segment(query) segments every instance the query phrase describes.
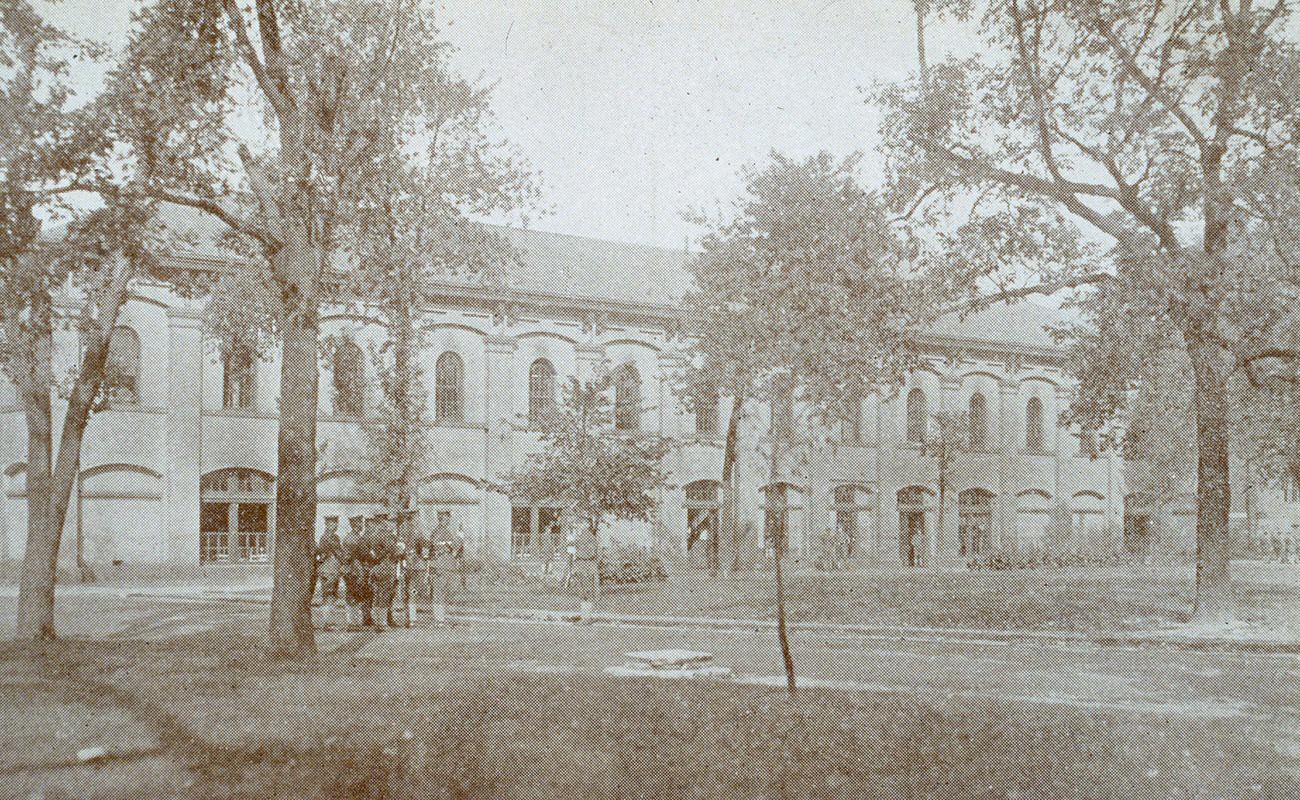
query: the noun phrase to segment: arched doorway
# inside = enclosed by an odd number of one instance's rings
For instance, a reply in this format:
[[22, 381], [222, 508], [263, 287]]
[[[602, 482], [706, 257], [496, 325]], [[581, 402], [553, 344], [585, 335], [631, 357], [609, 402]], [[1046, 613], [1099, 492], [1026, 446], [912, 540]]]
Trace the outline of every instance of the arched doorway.
[[778, 541], [783, 544], [782, 554], [788, 554], [792, 548], [802, 551], [802, 500], [799, 488], [789, 483], [779, 482], [765, 486], [762, 490], [765, 502], [764, 513], [764, 547], [770, 552], [774, 549]]
[[270, 560], [270, 532], [273, 528], [274, 476], [253, 469], [233, 468], [215, 471], [202, 477], [200, 484], [201, 494], [199, 556], [200, 563], [262, 563]]
[[896, 496], [899, 519], [899, 534], [900, 556], [905, 566], [925, 566], [929, 560], [932, 542], [927, 523], [927, 512], [932, 511], [932, 493], [926, 487], [912, 486], [899, 490]]
[[958, 493], [959, 521], [959, 553], [964, 557], [986, 555], [993, 549], [992, 532], [992, 507], [994, 495], [983, 488], [973, 488]]
[[692, 553], [692, 560], [704, 564], [707, 560], [707, 554], [713, 539], [719, 532], [719, 482], [710, 480], [698, 480], [684, 486], [684, 502], [687, 514], [687, 535], [686, 546], [688, 553]]

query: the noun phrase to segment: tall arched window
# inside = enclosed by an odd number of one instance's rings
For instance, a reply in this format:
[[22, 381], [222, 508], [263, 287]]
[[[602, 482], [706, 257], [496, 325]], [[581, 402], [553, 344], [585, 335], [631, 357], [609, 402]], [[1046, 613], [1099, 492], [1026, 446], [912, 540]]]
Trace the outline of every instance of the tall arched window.
[[1033, 452], [1042, 452], [1044, 448], [1044, 418], [1042, 401], [1037, 397], [1032, 397], [1027, 401], [1025, 422], [1026, 428], [1026, 450]]
[[718, 434], [720, 426], [719, 395], [715, 386], [705, 386], [697, 389], [693, 404], [694, 408], [696, 434], [704, 436], [712, 436]]
[[250, 409], [254, 407], [254, 354], [251, 346], [236, 342], [223, 353], [223, 408], [232, 409]]
[[335, 345], [332, 366], [335, 397], [335, 413], [344, 416], [362, 416], [364, 411], [364, 376], [362, 352], [358, 344], [350, 339], [342, 339]]
[[111, 332], [105, 367], [105, 393], [110, 402], [134, 403], [138, 402], [138, 381], [140, 366], [140, 341], [138, 335], [132, 328], [125, 326], [115, 326]]
[[969, 435], [971, 449], [979, 451], [986, 449], [988, 436], [988, 424], [987, 403], [983, 395], [977, 392], [971, 396], [969, 406]]
[[927, 399], [923, 391], [919, 388], [914, 388], [907, 394], [906, 405], [907, 442], [918, 443], [924, 443], [928, 419], [928, 408]]
[[453, 351], [448, 351], [440, 355], [435, 364], [435, 422], [442, 423], [464, 421], [464, 366], [461, 357]]
[[557, 407], [557, 391], [556, 372], [550, 361], [543, 357], [533, 362], [529, 369], [528, 422], [530, 428], [536, 429], [544, 427], [553, 417]]
[[638, 371], [632, 364], [624, 364], [616, 371], [614, 380], [615, 394], [615, 429], [634, 431], [640, 428], [641, 382]]

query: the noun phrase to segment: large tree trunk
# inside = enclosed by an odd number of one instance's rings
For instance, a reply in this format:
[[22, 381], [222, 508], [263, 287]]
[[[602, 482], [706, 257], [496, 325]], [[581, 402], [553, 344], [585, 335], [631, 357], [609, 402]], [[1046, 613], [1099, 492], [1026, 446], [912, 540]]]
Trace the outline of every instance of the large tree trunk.
[[317, 500], [316, 485], [316, 432], [318, 393], [318, 314], [315, 277], [319, 270], [315, 248], [304, 244], [286, 247], [275, 255], [275, 269], [283, 291], [284, 306], [275, 520], [274, 575], [270, 612], [269, 643], [272, 654], [294, 656], [316, 652], [310, 604], [313, 590], [314, 546], [314, 526]]
[[734, 477], [738, 443], [738, 425], [744, 398], [738, 395], [733, 399], [724, 448], [724, 457], [721, 481], [722, 502], [720, 531], [716, 532], [710, 544], [709, 557], [710, 574], [716, 578], [720, 568], [720, 553], [721, 539], [725, 535], [733, 551], [732, 572], [739, 572], [741, 565], [741, 547], [739, 531], [737, 502], [738, 494]]
[[[97, 323], [86, 342], [63, 422], [58, 452], [53, 469], [49, 512], [51, 528], [59, 536], [65, 524], [73, 490], [77, 484], [80, 468], [80, 458], [85, 431], [106, 378], [106, 367], [112, 334], [128, 294], [128, 286], [133, 273], [132, 264], [120, 253], [115, 255], [111, 281], [97, 300], [98, 306]], [[80, 525], [78, 526], [77, 559], [78, 567], [86, 573], [81, 551]]]
[[49, 297], [33, 299], [32, 318], [40, 330], [34, 334], [30, 364], [24, 369], [20, 385], [27, 424], [27, 542], [21, 570], [15, 639], [46, 640], [55, 638], [53, 614], [55, 585], [60, 531], [50, 525], [52, 430], [52, 331], [48, 323], [50, 319]]
[[1230, 547], [1229, 515], [1230, 507], [1227, 386], [1228, 369], [1226, 355], [1217, 343], [1191, 335], [1187, 341], [1196, 383], [1195, 396], [1197, 439], [1197, 543], [1195, 618], [1204, 621], [1219, 621], [1235, 616], [1229, 571]]

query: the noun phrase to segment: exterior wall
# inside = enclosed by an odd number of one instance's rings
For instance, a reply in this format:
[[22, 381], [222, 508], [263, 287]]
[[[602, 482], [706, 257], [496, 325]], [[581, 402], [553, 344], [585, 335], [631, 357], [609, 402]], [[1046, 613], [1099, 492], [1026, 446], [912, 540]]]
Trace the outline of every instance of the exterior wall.
[[[806, 413], [796, 414], [811, 449], [779, 459], [773, 476], [767, 409], [750, 400], [742, 412], [738, 469], [740, 523], [755, 554], [763, 548], [765, 486], [777, 482], [790, 484], [788, 534], [793, 558], [811, 560], [823, 555], [837, 530], [836, 488], [852, 486], [859, 537], [854, 562], [899, 566], [904, 560], [899, 494], [915, 487], [925, 531], [916, 545], [924, 563], [936, 566], [959, 564], [960, 493], [978, 489], [992, 496], [985, 547], [994, 550], [1054, 548], [1112, 552], [1123, 546], [1124, 487], [1119, 463], [1112, 454], [1095, 459], [1079, 455], [1077, 438], [1056, 423], [1071, 391], [1054, 353], [1004, 345], [962, 343], [962, 358], [931, 358], [899, 390], [864, 399], [860, 439], [851, 442], [811, 426]], [[419, 524], [428, 530], [445, 510], [472, 550], [498, 560], [511, 555], [511, 500], [487, 488], [536, 451], [539, 437], [527, 429], [529, 367], [538, 359], [548, 359], [560, 382], [592, 376], [605, 365], [633, 364], [641, 378], [641, 429], [671, 437], [679, 443], [666, 461], [672, 485], [661, 493], [662, 508], [651, 523], [612, 523], [603, 539], [685, 552], [687, 515], [682, 487], [697, 480], [719, 480], [730, 400], [721, 398], [718, 433], [697, 435], [694, 416], [672, 389], [685, 344], [671, 324], [625, 310], [604, 316], [559, 299], [523, 315], [514, 310], [452, 303], [427, 313], [421, 358], [430, 406], [430, 465], [418, 492]], [[222, 366], [215, 343], [202, 336], [198, 309], [154, 286], [129, 303], [122, 320], [138, 332], [142, 347], [138, 403], [113, 406], [93, 417], [86, 439], [79, 503], [70, 515], [69, 543], [80, 529], [87, 560], [198, 562], [201, 477], [220, 469], [239, 468], [275, 474], [279, 363], [274, 352], [255, 364], [255, 404], [247, 409], [222, 409]], [[947, 484], [940, 536], [936, 466], [907, 440], [907, 392], [924, 390], [929, 410], [966, 410], [977, 391], [986, 403], [988, 430], [983, 449], [958, 455]], [[335, 415], [330, 365], [321, 372], [321, 472], [318, 519], [376, 513], [354, 482], [366, 443], [356, 420]], [[20, 558], [25, 537], [25, 425], [11, 385], [0, 382], [0, 558]], [[464, 365], [464, 420], [433, 425], [434, 363], [446, 351], [458, 353]], [[323, 314], [323, 333], [349, 335], [362, 346], [368, 376], [374, 377], [368, 349], [381, 343], [383, 333], [365, 309], [347, 308]], [[1029, 449], [1027, 407], [1032, 397], [1042, 404], [1042, 449]], [[1186, 548], [1186, 517], [1169, 521], [1161, 547]]]

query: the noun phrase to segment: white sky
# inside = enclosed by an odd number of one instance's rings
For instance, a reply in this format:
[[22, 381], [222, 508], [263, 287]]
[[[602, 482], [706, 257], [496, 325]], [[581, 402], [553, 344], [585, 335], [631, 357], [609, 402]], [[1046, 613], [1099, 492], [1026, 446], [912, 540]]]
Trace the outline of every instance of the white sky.
[[[798, 155], [824, 149], [839, 155], [866, 150], [865, 181], [876, 183], [877, 119], [859, 89], [876, 81], [900, 79], [916, 66], [914, 23], [910, 0], [528, 0], [435, 0], [444, 35], [461, 49], [454, 61], [465, 72], [496, 83], [495, 104], [504, 132], [542, 173], [545, 199], [553, 211], [533, 224], [541, 229], [680, 248], [695, 231], [681, 216], [684, 210], [729, 202], [743, 188], [737, 172], [744, 164], [764, 161], [772, 148]], [[49, 9], [50, 18], [72, 31], [117, 45], [123, 42], [133, 0], [65, 0]], [[958, 42], [944, 42], [936, 29], [928, 42], [932, 56]]]

